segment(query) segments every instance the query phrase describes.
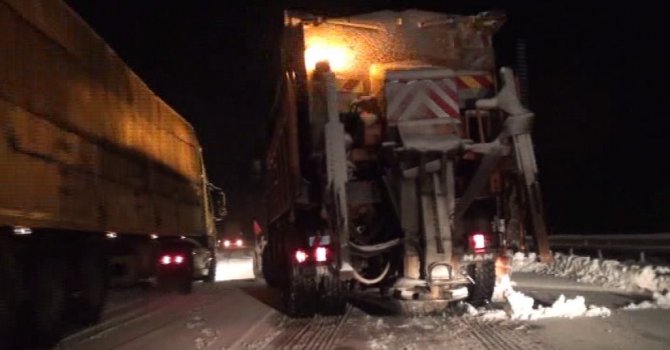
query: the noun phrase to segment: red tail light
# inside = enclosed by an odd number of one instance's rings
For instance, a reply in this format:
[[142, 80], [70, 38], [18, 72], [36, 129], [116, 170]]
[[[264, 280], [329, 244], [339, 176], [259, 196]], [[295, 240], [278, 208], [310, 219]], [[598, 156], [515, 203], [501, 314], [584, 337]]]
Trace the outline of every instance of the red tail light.
[[316, 261], [319, 262], [326, 262], [328, 258], [329, 253], [327, 248], [325, 247], [318, 247], [315, 249], [315, 253]]
[[160, 261], [162, 265], [168, 265], [172, 263], [172, 259], [170, 255], [165, 255], [161, 257]]
[[185, 262], [185, 257], [182, 255], [169, 255], [168, 254], [161, 256], [160, 261], [161, 265], [165, 265], [175, 264], [177, 265], [181, 264]]
[[307, 260], [308, 256], [306, 252], [302, 250], [297, 250], [295, 253], [295, 258], [298, 263], [303, 263]]
[[478, 253], [482, 252], [488, 247], [489, 243], [488, 237], [485, 234], [481, 233], [473, 233], [469, 238], [469, 245], [470, 249], [476, 251], [474, 252]]

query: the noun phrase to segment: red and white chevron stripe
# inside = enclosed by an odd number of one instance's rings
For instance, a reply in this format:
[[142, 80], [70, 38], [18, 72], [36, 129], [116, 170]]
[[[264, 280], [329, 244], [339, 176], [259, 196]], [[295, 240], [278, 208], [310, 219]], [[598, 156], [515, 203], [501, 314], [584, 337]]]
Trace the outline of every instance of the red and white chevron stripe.
[[459, 117], [459, 99], [457, 83], [453, 77], [441, 77], [437, 78], [425, 78], [413, 80], [406, 79], [398, 80], [387, 80], [385, 88], [387, 104], [387, 117], [390, 125], [395, 125], [400, 120], [426, 119], [430, 118]]

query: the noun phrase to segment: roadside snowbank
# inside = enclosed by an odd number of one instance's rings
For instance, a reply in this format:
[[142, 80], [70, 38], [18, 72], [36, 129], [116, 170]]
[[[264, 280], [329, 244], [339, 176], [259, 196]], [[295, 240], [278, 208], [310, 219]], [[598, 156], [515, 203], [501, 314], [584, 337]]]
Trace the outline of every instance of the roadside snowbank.
[[538, 262], [536, 253], [531, 253], [527, 256], [522, 253], [515, 253], [512, 259], [512, 272], [528, 272], [543, 273], [575, 280], [579, 282], [600, 285], [617, 288], [631, 292], [647, 291], [653, 293], [653, 302], [646, 301], [639, 304], [631, 304], [625, 308], [629, 309], [670, 308], [670, 267], [662, 266], [643, 266], [632, 264], [626, 264], [618, 261], [555, 253], [554, 258], [554, 263], [550, 265]]
[[550, 265], [538, 262], [536, 254], [532, 253], [526, 256], [522, 253], [515, 253], [512, 260], [512, 272], [530, 272], [543, 273], [572, 279], [580, 282], [601, 285], [631, 291], [663, 292], [670, 289], [670, 268], [663, 266], [643, 266], [623, 263], [613, 260], [608, 260], [572, 255], [566, 255], [559, 253], [554, 254], [554, 263]]

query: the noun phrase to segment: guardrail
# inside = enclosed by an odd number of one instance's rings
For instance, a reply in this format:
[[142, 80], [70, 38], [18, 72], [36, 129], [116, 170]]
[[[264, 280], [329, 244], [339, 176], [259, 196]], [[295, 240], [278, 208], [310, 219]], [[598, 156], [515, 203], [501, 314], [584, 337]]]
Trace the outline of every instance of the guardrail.
[[[549, 243], [552, 250], [568, 250], [571, 254], [575, 251], [596, 253], [599, 258], [603, 258], [603, 253], [610, 253], [619, 254], [623, 253], [639, 255], [640, 261], [645, 261], [647, 255], [659, 255], [670, 256], [670, 233], [655, 233], [653, 234], [620, 234], [598, 235], [571, 235], [565, 234], [549, 236]], [[528, 237], [527, 242], [532, 243], [532, 238]]]

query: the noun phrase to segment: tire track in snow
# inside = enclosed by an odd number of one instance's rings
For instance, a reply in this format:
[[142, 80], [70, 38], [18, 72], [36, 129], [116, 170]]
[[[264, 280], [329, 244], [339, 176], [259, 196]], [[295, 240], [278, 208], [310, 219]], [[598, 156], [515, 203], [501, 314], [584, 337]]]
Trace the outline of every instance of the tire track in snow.
[[153, 296], [147, 296], [125, 303], [121, 306], [105, 311], [105, 318], [100, 323], [67, 336], [58, 344], [57, 349], [65, 349], [85, 341], [102, 337], [106, 334], [120, 328], [141, 320], [152, 316], [165, 307], [170, 297], [165, 295], [156, 297], [154, 294]]
[[278, 327], [281, 331], [264, 349], [298, 349], [303, 350], [316, 349], [320, 350], [325, 349], [330, 349], [334, 343], [338, 333], [350, 315], [351, 309], [350, 306], [344, 315], [338, 316], [325, 316], [317, 315], [310, 319], [292, 319], [284, 316]]
[[[214, 295], [204, 294], [200, 295], [194, 294], [187, 295], [154, 293], [132, 303], [118, 311], [120, 315], [104, 321], [94, 326], [67, 337], [58, 344], [57, 349], [82, 348], [87, 348], [89, 343], [96, 343], [95, 347], [114, 349], [132, 344], [160, 331], [168, 325], [184, 320], [181, 316], [185, 316], [196, 309], [203, 308], [219, 301]], [[127, 308], [127, 312], [121, 312]]]

